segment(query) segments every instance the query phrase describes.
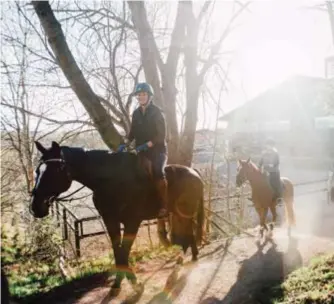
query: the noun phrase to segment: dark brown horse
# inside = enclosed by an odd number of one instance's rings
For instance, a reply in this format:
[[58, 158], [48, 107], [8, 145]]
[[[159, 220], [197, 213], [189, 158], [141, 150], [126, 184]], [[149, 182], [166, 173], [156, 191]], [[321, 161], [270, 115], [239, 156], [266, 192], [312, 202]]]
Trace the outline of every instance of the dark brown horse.
[[[42, 156], [36, 171], [36, 182], [32, 194], [32, 200], [30, 206], [31, 213], [38, 218], [42, 218], [48, 215], [50, 204], [62, 193], [68, 190], [73, 180], [77, 181], [91, 189], [93, 193], [93, 199], [95, 206], [103, 220], [111, 240], [114, 253], [117, 272], [111, 291], [111, 295], [117, 295], [120, 290], [121, 282], [125, 275], [138, 291], [136, 275], [129, 266], [129, 254], [140, 225], [143, 220], [153, 219], [157, 217], [159, 205], [157, 201], [158, 196], [146, 170], [142, 166], [138, 156], [131, 153], [114, 153], [103, 150], [93, 150], [87, 151], [81, 148], [59, 146], [57, 142], [52, 142], [51, 148], [46, 149], [40, 143], [36, 142], [37, 149], [41, 152]], [[168, 181], [169, 209], [174, 215], [171, 236], [172, 243], [182, 246], [184, 252], [191, 246], [193, 260], [197, 259], [198, 252], [197, 245], [201, 240], [204, 222], [203, 189], [203, 183], [199, 174], [191, 168], [178, 165], [171, 165], [166, 167], [166, 173]], [[124, 227], [123, 237], [121, 233], [121, 223]]]
[[[269, 231], [266, 223], [266, 218], [269, 208], [273, 217], [273, 222], [275, 223], [277, 219], [276, 205], [276, 201], [274, 198], [274, 192], [269, 183], [268, 179], [250, 159], [247, 160], [239, 160], [239, 164], [236, 179], [236, 184], [239, 188], [247, 179], [249, 181], [252, 191], [252, 199], [255, 208], [259, 216], [261, 229], [260, 232], [261, 239], [263, 236], [263, 230]], [[293, 206], [294, 194], [294, 190], [292, 182], [284, 176], [281, 180], [283, 187], [283, 196], [286, 218], [288, 226], [288, 234], [290, 237], [291, 227], [295, 225], [295, 218]], [[273, 225], [271, 225], [271, 230], [273, 229]]]

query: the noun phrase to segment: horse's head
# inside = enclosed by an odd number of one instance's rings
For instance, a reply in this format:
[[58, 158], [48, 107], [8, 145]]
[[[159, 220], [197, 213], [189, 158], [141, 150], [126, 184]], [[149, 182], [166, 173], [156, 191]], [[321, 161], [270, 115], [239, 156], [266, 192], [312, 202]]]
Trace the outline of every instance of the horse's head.
[[240, 187], [245, 181], [249, 179], [250, 157], [248, 160], [239, 160], [238, 162], [239, 164], [237, 169], [236, 182], [237, 187]]
[[61, 152], [61, 149], [58, 143], [52, 142], [51, 148], [45, 149], [43, 145], [36, 141], [35, 143], [37, 148], [42, 154], [38, 165], [35, 171], [36, 174], [34, 187], [32, 191], [32, 197], [29, 208], [32, 215], [37, 218], [42, 218], [48, 215], [50, 204], [56, 199], [59, 194], [68, 190], [71, 184], [72, 180], [66, 167], [66, 164]]

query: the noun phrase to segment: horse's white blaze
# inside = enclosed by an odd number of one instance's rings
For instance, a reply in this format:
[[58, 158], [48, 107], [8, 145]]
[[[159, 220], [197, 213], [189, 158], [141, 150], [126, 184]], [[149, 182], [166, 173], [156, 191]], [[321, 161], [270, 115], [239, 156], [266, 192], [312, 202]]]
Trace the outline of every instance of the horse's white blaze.
[[42, 178], [44, 173], [45, 173], [47, 166], [44, 162], [39, 168], [39, 175], [37, 177], [35, 188], [36, 189], [37, 189]]

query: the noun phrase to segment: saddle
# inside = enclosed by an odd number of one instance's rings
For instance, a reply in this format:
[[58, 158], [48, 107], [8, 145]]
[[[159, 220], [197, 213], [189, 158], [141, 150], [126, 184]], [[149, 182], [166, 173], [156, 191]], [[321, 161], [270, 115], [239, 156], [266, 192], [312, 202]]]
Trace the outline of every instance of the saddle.
[[280, 185], [277, 185], [273, 184], [271, 180], [270, 181], [270, 176], [269, 172], [268, 172], [264, 170], [262, 173], [265, 177], [269, 186], [270, 186], [273, 192], [273, 200], [276, 200], [278, 197], [277, 193], [276, 195], [278, 188], [277, 190], [278, 186], [279, 186], [281, 190], [281, 194], [283, 194], [285, 187], [284, 183], [283, 182], [282, 178], [280, 178]]
[[147, 179], [151, 181], [153, 180], [153, 175], [152, 164], [151, 160], [141, 153], [138, 153], [137, 158], [136, 168], [137, 176], [140, 180]]

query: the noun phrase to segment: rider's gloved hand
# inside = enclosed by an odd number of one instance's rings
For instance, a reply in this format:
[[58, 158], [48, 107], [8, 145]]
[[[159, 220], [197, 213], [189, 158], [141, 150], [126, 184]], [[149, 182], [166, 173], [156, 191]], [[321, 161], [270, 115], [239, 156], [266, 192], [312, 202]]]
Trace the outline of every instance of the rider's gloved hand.
[[117, 152], [124, 152], [126, 147], [126, 144], [123, 144], [119, 145], [119, 146], [117, 150]]
[[138, 152], [147, 151], [149, 148], [148, 143], [145, 143], [141, 145], [137, 147], [136, 148], [137, 153]]

